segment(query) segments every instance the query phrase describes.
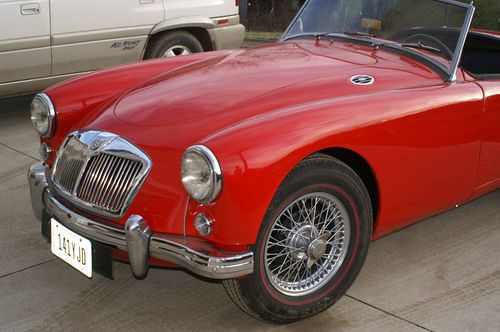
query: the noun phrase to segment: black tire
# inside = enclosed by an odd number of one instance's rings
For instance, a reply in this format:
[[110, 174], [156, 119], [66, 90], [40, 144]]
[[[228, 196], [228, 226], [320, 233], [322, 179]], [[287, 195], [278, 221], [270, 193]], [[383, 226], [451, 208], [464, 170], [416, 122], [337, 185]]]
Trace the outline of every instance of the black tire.
[[[365, 259], [372, 232], [373, 216], [370, 198], [366, 188], [357, 174], [343, 162], [322, 154], [315, 154], [302, 162], [292, 170], [278, 189], [266, 214], [258, 236], [257, 243], [253, 246], [254, 256], [254, 274], [244, 278], [223, 281], [226, 291], [231, 298], [244, 312], [257, 319], [273, 323], [290, 323], [319, 313], [330, 307], [343, 296], [357, 276]], [[303, 258], [302, 252], [293, 254], [268, 253], [275, 244], [267, 245], [266, 241], [274, 241], [280, 229], [274, 226], [283, 221], [284, 211], [290, 212], [290, 227], [299, 227], [297, 218], [305, 213], [319, 213], [320, 206], [316, 203], [313, 208], [301, 210], [300, 203], [306, 208], [303, 197], [313, 197], [317, 203], [319, 195], [329, 196], [345, 208], [336, 211], [343, 211], [347, 218], [329, 217], [328, 213], [333, 207], [328, 203], [326, 215], [315, 214], [312, 220], [318, 222], [316, 236], [320, 236], [322, 232], [328, 232], [327, 238], [333, 243], [324, 246], [329, 250], [328, 258], [324, 258], [326, 254], [326, 249], [316, 255], [311, 249], [313, 236], [311, 231], [311, 242], [300, 245], [300, 251], [307, 252], [308, 258]], [[269, 276], [273, 262], [279, 255], [286, 255], [281, 264], [294, 259], [300, 262], [289, 263], [289, 271], [295, 263], [297, 269], [317, 269], [310, 274], [311, 280], [316, 274], [319, 281], [323, 271], [325, 276], [315, 287], [312, 281], [309, 293], [301, 295], [301, 283], [294, 287], [298, 289], [296, 294], [287, 294], [276, 281], [271, 282]], [[286, 243], [287, 248], [291, 247], [291, 241], [299, 237], [292, 235], [301, 232], [302, 227], [291, 231], [282, 231], [286, 239], [277, 242]], [[334, 266], [330, 258], [342, 251], [344, 256], [335, 263], [336, 267], [327, 272], [321, 267], [324, 261], [330, 259], [327, 267]], [[340, 244], [330, 238], [331, 234], [342, 229], [346, 230]], [[295, 283], [297, 274], [301, 278], [308, 278], [307, 274], [301, 276], [302, 272], [284, 277], [285, 282], [291, 280]], [[324, 225], [329, 224], [334, 220], [334, 229], [326, 231]], [[318, 267], [308, 265], [312, 258], [317, 259]], [[299, 214], [292, 214], [294, 206], [299, 206]], [[297, 239], [292, 249], [283, 249], [297, 252]], [[281, 269], [272, 277], [280, 277]], [[318, 226], [325, 215], [322, 228]], [[266, 254], [269, 264], [265, 263]], [[337, 223], [342, 226], [337, 230]], [[344, 249], [337, 248], [342, 245]]]
[[[199, 40], [192, 34], [186, 31], [182, 30], [174, 30], [172, 31], [165, 32], [158, 35], [152, 37], [150, 41], [144, 56], [144, 59], [148, 59], [159, 58], [163, 57], [167, 51], [173, 48], [178, 49], [182, 49], [182, 47], [186, 49], [191, 53], [203, 52], [203, 48]], [[180, 48], [175, 46], [180, 46]]]

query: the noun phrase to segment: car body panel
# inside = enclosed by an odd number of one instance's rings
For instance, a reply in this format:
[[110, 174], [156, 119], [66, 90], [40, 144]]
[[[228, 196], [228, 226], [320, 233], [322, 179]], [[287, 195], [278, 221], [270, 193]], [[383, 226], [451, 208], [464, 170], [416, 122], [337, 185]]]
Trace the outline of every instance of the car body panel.
[[[449, 209], [468, 200], [474, 188], [480, 144], [482, 113], [482, 93], [475, 84], [446, 84], [412, 89], [401, 89], [370, 95], [351, 97], [320, 103], [318, 110], [306, 109], [284, 110], [260, 119], [250, 120], [216, 135], [203, 142], [217, 154], [224, 165], [224, 155], [231, 142], [238, 142], [238, 155], [245, 161], [237, 163], [230, 169], [226, 166], [225, 172], [236, 176], [225, 176], [225, 189], [246, 188], [221, 195], [219, 206], [239, 206], [239, 211], [264, 214], [274, 192], [290, 170], [308, 155], [333, 148], [342, 148], [355, 152], [368, 162], [377, 180], [379, 195], [379, 204], [374, 237], [376, 238], [430, 215]], [[278, 122], [283, 129], [277, 131], [272, 124]], [[257, 207], [255, 203], [267, 200], [267, 204]], [[256, 180], [257, 175], [266, 177], [261, 182]], [[243, 233], [256, 234], [256, 228]], [[242, 225], [252, 224], [240, 219]], [[233, 186], [230, 181], [238, 181]], [[254, 207], [249, 207], [251, 201]]]
[[[162, 1], [158, 0], [142, 3], [136, 0], [77, 0], [69, 2], [64, 0], [51, 0], [51, 25], [54, 44], [52, 51], [53, 58], [52, 75], [56, 75], [93, 70], [100, 68], [140, 60], [149, 32], [157, 22], [164, 20], [165, 14]], [[75, 12], [84, 17], [92, 17], [92, 20], [74, 20]]]
[[[288, 42], [246, 50], [241, 50], [228, 55], [210, 58], [205, 62], [200, 62], [192, 66], [187, 66], [161, 75], [123, 96], [115, 107], [114, 113], [121, 121], [140, 126], [181, 126], [189, 123], [198, 122], [202, 128], [187, 128], [203, 137], [215, 130], [258, 114], [286, 106], [305, 103], [321, 99], [364, 93], [368, 93], [400, 86], [402, 79], [410, 80], [412, 86], [442, 81], [438, 74], [423, 66], [415, 68], [416, 62], [401, 63], [399, 56], [383, 51], [374, 54], [372, 47], [356, 45], [340, 42], [336, 44], [308, 42]], [[351, 83], [349, 79], [358, 74], [373, 75], [376, 83], [368, 86], [358, 86]], [[203, 91], [191, 91], [193, 82], [204, 80], [205, 86]], [[209, 98], [223, 90], [225, 95], [225, 99]], [[260, 79], [264, 83], [252, 85], [246, 82]], [[176, 109], [166, 117], [165, 110]], [[246, 78], [236, 83], [234, 77]], [[214, 120], [206, 123], [207, 118]]]
[[[120, 96], [126, 91], [135, 87], [142, 82], [147, 82], [156, 76], [172, 69], [210, 57], [211, 53], [206, 53], [194, 54], [187, 57], [178, 57], [166, 60], [166, 59], [149, 60], [110, 68], [78, 77], [66, 82], [60, 83], [49, 88], [45, 91], [53, 98], [53, 103], [58, 112], [57, 135], [49, 139], [50, 143], [56, 146], [60, 145], [68, 133], [75, 129], [79, 121], [86, 117], [90, 116], [99, 111], [99, 107], [106, 103], [109, 103]], [[127, 75], [122, 74], [127, 71]]]
[[499, 128], [500, 124], [500, 81], [482, 81], [479, 83], [485, 93], [484, 124], [482, 132], [483, 132], [481, 151], [481, 157], [478, 170], [477, 184], [479, 188], [477, 192], [486, 192], [499, 186], [500, 178], [500, 132]]
[[213, 0], [185, 0], [181, 1], [171, 0], [165, 0], [163, 1], [165, 8], [165, 19], [170, 19], [176, 17], [187, 17], [193, 15], [193, 9], [200, 13], [204, 13], [204, 16], [213, 18], [226, 16], [237, 15], [239, 11], [234, 0], [227, 1]]
[[[0, 3], [0, 22], [2, 22], [2, 30], [0, 33], [0, 83], [50, 76], [51, 62], [49, 10], [49, 0], [43, 0], [39, 1], [35, 4], [29, 1], [10, 1], [2, 0]], [[15, 28], [5, 28], [7, 27], [17, 27]]]
[[[200, 236], [192, 226], [195, 213], [203, 211], [214, 218], [214, 231], [206, 238], [220, 247], [254, 244], [261, 223], [274, 193], [291, 169], [310, 154], [339, 148], [353, 151], [367, 161], [377, 180], [379, 203], [374, 239], [411, 223], [468, 201], [479, 184], [477, 176], [484, 120], [484, 95], [479, 83], [468, 81], [460, 70], [457, 83], [445, 83], [439, 75], [417, 61], [389, 51], [375, 50], [367, 46], [338, 42], [304, 40], [286, 42], [250, 50], [207, 53], [168, 61], [161, 60], [104, 71], [48, 90], [63, 123], [71, 123], [71, 127], [60, 128], [56, 137], [44, 141], [57, 148], [70, 130], [108, 130], [132, 142], [148, 154], [153, 161], [152, 170], [120, 223], [135, 213], [147, 218], [152, 231], [177, 235]], [[218, 158], [224, 173], [224, 186], [216, 203], [201, 205], [189, 199], [180, 181], [180, 160], [185, 148], [196, 143], [206, 144]], [[357, 73], [375, 76], [375, 84], [368, 86], [353, 86], [348, 79]], [[187, 88], [200, 81], [204, 81], [204, 91], [196, 91]], [[224, 98], [218, 98], [222, 90]]]

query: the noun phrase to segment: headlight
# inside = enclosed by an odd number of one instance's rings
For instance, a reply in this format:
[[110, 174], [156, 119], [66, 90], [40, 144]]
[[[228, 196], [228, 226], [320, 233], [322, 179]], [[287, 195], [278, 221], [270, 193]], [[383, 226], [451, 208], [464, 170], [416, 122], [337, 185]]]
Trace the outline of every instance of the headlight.
[[191, 197], [202, 204], [207, 204], [215, 200], [219, 194], [222, 188], [222, 174], [220, 166], [215, 156], [207, 147], [200, 145], [196, 145], [187, 149], [182, 158], [181, 173], [181, 180], [186, 190]]
[[45, 93], [40, 93], [35, 96], [31, 104], [31, 120], [35, 128], [38, 132], [40, 136], [45, 137], [50, 137], [53, 133], [55, 126], [55, 122], [56, 114], [52, 103], [49, 97]]

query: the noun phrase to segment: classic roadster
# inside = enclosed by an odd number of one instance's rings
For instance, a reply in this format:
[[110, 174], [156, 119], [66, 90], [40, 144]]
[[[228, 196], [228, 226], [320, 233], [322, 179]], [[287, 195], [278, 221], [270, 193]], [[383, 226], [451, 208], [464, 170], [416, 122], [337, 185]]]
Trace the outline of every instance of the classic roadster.
[[41, 137], [41, 162], [32, 166], [28, 175], [34, 212], [42, 223], [42, 234], [51, 241], [51, 251], [90, 278], [95, 272], [113, 277], [113, 260], [129, 261], [133, 275], [144, 279], [150, 266], [179, 266], [205, 278], [221, 279], [230, 297], [243, 311], [259, 319], [280, 323], [295, 321], [325, 310], [345, 293], [361, 269], [370, 241], [427, 217], [456, 207], [500, 187], [500, 33], [470, 29], [475, 9], [472, 5], [450, 0], [331, 0], [308, 0], [279, 42], [251, 49], [207, 53], [151, 61], [107, 69], [54, 86], [33, 98], [31, 118]]

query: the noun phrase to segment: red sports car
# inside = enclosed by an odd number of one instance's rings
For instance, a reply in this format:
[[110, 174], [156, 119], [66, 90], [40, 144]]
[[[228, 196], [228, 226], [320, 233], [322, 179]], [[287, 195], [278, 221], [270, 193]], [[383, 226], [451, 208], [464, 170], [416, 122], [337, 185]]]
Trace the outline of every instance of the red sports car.
[[452, 0], [308, 0], [279, 42], [251, 49], [207, 53], [150, 61], [107, 69], [57, 85], [36, 96], [32, 104], [32, 120], [41, 137], [41, 162], [30, 167], [29, 178], [34, 213], [42, 221], [42, 233], [51, 241], [51, 251], [90, 278], [95, 271], [112, 278], [113, 259], [129, 261], [133, 275], [144, 279], [150, 266], [179, 266], [206, 278], [221, 279], [231, 299], [247, 313], [262, 320], [284, 323], [304, 318], [328, 308], [344, 294], [361, 269], [370, 241], [427, 217], [455, 207], [500, 187], [500, 34], [470, 29], [475, 7]]

